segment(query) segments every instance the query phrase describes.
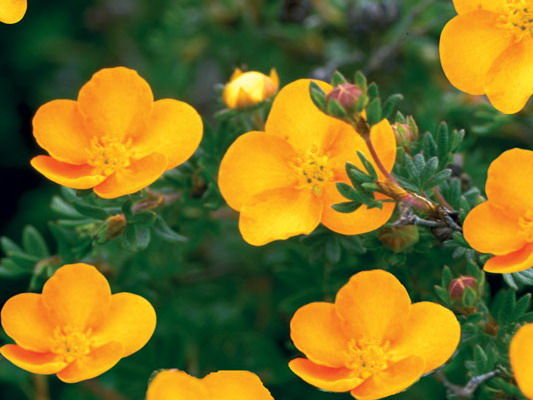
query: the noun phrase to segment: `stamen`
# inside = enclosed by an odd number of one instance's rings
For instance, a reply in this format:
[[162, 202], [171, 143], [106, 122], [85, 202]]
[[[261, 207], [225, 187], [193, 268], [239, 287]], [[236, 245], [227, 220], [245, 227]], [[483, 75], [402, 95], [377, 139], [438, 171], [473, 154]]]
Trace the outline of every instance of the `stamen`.
[[334, 175], [329, 165], [329, 157], [319, 153], [317, 148], [313, 148], [302, 156], [296, 158], [293, 163], [293, 167], [298, 177], [299, 182], [297, 188], [306, 188], [311, 190], [315, 195], [322, 195], [324, 185], [332, 180]]
[[98, 174], [109, 175], [121, 169], [130, 166], [132, 154], [131, 145], [132, 141], [129, 139], [125, 141], [120, 141], [114, 138], [104, 137], [94, 137], [91, 142], [91, 147], [89, 151], [89, 158], [88, 163], [96, 168]]
[[514, 36], [515, 41], [521, 41], [529, 36], [533, 36], [533, 0], [506, 0], [504, 7], [505, 11], [500, 16], [498, 22], [499, 26], [510, 31], [508, 32]]
[[389, 343], [382, 345], [366, 340], [355, 340], [353, 339], [349, 341], [347, 353], [348, 362], [345, 363], [346, 367], [354, 371], [361, 378], [366, 379], [374, 374], [387, 368], [389, 363], [389, 358], [387, 354]]
[[54, 330], [54, 342], [51, 351], [60, 356], [65, 362], [70, 363], [90, 353], [93, 344], [90, 338], [91, 331], [81, 332], [70, 327], [65, 327], [59, 328], [59, 327]]

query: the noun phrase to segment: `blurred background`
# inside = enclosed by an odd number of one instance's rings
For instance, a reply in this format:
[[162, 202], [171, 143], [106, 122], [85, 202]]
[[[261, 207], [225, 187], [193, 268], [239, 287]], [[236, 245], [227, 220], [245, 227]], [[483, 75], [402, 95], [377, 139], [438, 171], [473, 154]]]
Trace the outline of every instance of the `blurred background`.
[[[156, 99], [170, 97], [187, 101], [200, 111], [207, 126], [206, 140], [227, 133], [212, 116], [223, 108], [215, 87], [228, 79], [235, 67], [266, 72], [276, 67], [283, 85], [301, 77], [328, 79], [336, 68], [351, 77], [358, 68], [379, 84], [382, 94], [403, 93], [402, 113], [414, 115], [422, 130], [434, 128], [443, 119], [453, 128], [466, 128], [465, 156], [457, 161], [467, 178], [482, 188], [488, 163], [504, 150], [514, 147], [532, 148], [533, 109], [530, 105], [520, 115], [506, 116], [496, 111], [481, 97], [466, 96], [453, 88], [443, 75], [438, 58], [438, 41], [443, 25], [456, 14], [449, 0], [29, 0], [28, 13], [21, 23], [12, 26], [0, 25], [0, 108], [1, 234], [19, 241], [24, 226], [31, 223], [49, 239], [48, 221], [59, 218], [50, 210], [50, 201], [59, 188], [31, 169], [28, 159], [42, 152], [35, 143], [31, 131], [31, 119], [38, 106], [55, 98], [76, 98], [78, 90], [99, 68], [123, 65], [137, 70], [152, 86]], [[288, 322], [295, 309], [309, 301], [330, 297], [358, 269], [396, 264], [399, 278], [420, 286], [414, 292], [427, 299], [434, 297], [432, 280], [440, 271], [427, 272], [427, 261], [421, 261], [416, 252], [372, 252], [379, 244], [374, 236], [339, 244], [337, 238], [325, 247], [297, 239], [259, 249], [244, 244], [238, 234], [234, 215], [224, 208], [210, 212], [195, 194], [195, 182], [189, 183], [188, 197], [170, 214], [190, 243], [178, 247], [157, 243], [134, 255], [119, 252], [113, 243], [92, 255], [92, 261], [107, 260], [106, 254], [113, 254], [113, 265], [104, 265], [115, 291], [126, 290], [147, 296], [159, 312], [158, 332], [145, 349], [127, 359], [96, 381], [68, 386], [50, 378], [50, 399], [142, 399], [152, 370], [177, 367], [199, 376], [218, 369], [247, 369], [259, 373], [277, 400], [307, 399], [311, 400], [346, 399], [350, 396], [322, 393], [300, 381], [287, 369], [287, 360], [297, 354], [288, 338]], [[0, 359], [0, 398], [12, 400], [36, 398], [33, 378]], [[444, 390], [431, 376], [397, 399], [445, 399]], [[0, 302], [27, 288], [25, 279], [1, 279]], [[442, 249], [436, 251], [441, 266], [449, 255]], [[433, 237], [421, 238], [422, 246], [435, 246]], [[458, 365], [455, 379], [459, 383], [466, 380]], [[333, 270], [323, 268], [328, 259], [336, 260]], [[222, 151], [211, 162], [216, 165]]]

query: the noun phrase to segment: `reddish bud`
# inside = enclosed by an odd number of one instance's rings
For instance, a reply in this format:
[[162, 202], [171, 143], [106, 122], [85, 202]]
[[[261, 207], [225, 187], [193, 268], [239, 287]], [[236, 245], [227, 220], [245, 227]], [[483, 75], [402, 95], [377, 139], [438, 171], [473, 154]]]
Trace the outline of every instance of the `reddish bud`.
[[349, 83], [345, 83], [335, 87], [330, 91], [326, 97], [327, 101], [336, 100], [345, 110], [350, 110], [354, 108], [359, 98], [364, 92], [356, 85]]
[[412, 142], [418, 141], [418, 132], [414, 131], [409, 124], [395, 123], [392, 127], [396, 137], [398, 145], [402, 147], [406, 150], [408, 150]]
[[468, 276], [461, 276], [457, 278], [452, 280], [449, 285], [448, 291], [452, 299], [456, 300], [460, 300], [462, 297], [465, 289], [469, 287], [473, 289], [477, 289], [477, 281], [475, 278]]
[[122, 214], [118, 214], [108, 218], [105, 222], [106, 226], [105, 233], [105, 238], [109, 240], [121, 234], [124, 230], [126, 226], [126, 217]]

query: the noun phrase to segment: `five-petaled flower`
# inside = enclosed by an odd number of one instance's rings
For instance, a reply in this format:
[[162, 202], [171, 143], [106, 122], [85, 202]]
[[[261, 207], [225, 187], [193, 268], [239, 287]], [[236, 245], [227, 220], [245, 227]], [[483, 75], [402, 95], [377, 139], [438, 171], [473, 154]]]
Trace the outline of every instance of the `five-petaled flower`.
[[231, 109], [239, 109], [251, 107], [264, 101], [275, 95], [279, 88], [279, 78], [275, 69], [272, 69], [269, 76], [256, 71], [250, 71], [244, 72], [237, 68], [231, 77], [229, 82], [225, 85], [223, 93], [223, 100], [227, 107]]
[[27, 0], [0, 0], [0, 22], [8, 24], [13, 24], [19, 22], [24, 16], [27, 10]]
[[40, 374], [57, 374], [58, 378], [67, 383], [74, 383], [95, 377], [109, 370], [122, 358], [136, 352], [144, 346], [153, 334], [156, 323], [156, 314], [150, 303], [142, 297], [128, 293], [119, 293], [112, 295], [106, 278], [92, 266], [85, 264], [72, 264], [61, 267], [45, 284], [41, 294], [31, 293], [24, 293], [14, 296], [6, 302], [1, 311], [1, 321], [4, 331], [17, 343], [4, 345], [0, 350], [3, 356], [17, 366], [30, 372]]
[[473, 248], [480, 252], [495, 254], [483, 265], [486, 271], [496, 273], [508, 273], [520, 271], [533, 267], [533, 192], [531, 181], [533, 174], [533, 151], [516, 148], [503, 153], [492, 162], [488, 170], [488, 176], [485, 189], [488, 200], [480, 204], [470, 211], [464, 222], [464, 237]]
[[505, 113], [516, 113], [522, 109], [533, 92], [533, 0], [453, 0], [458, 14], [443, 29], [440, 42], [440, 56], [443, 69], [450, 82], [460, 90], [475, 95], [486, 94], [494, 107]]
[[96, 194], [104, 198], [113, 198], [133, 193], [148, 186], [160, 177], [166, 170], [171, 169], [186, 161], [196, 150], [201, 140], [203, 131], [202, 120], [196, 111], [186, 103], [170, 99], [155, 101], [149, 85], [135, 71], [122, 67], [100, 70], [81, 89], [77, 100], [54, 100], [40, 107], [33, 120], [34, 135], [39, 145], [48, 152], [49, 156], [37, 156], [31, 160], [32, 166], [52, 181], [71, 188], [80, 189], [94, 188]]
[[391, 274], [381, 269], [357, 273], [337, 294], [335, 303], [317, 302], [302, 306], [291, 319], [291, 338], [295, 345], [308, 358], [298, 358], [291, 361], [289, 365], [293, 372], [310, 384], [327, 391], [338, 392], [350, 391], [353, 397], [363, 400], [374, 400], [389, 396], [404, 390], [417, 381], [425, 374], [445, 363], [455, 351], [460, 339], [460, 326], [454, 314], [449, 310], [435, 303], [429, 302], [412, 303], [404, 286]]
[[247, 371], [221, 371], [212, 373], [201, 379], [193, 377], [182, 371], [176, 370], [165, 370], [158, 373], [150, 383], [147, 393], [146, 400], [273, 400], [272, 396], [255, 374]]
[[516, 382], [524, 395], [529, 399], [533, 400], [533, 375], [531, 369], [533, 365], [533, 323], [530, 323], [523, 326], [519, 329], [511, 340], [510, 349], [510, 361]]
[[[386, 202], [381, 209], [362, 206], [352, 213], [345, 214], [332, 210], [332, 205], [345, 201], [336, 188], [336, 182], [348, 181], [345, 169], [346, 162], [350, 162], [364, 169], [356, 154], [359, 150], [371, 160], [371, 155], [364, 141], [350, 125], [323, 113], [312, 102], [309, 92], [310, 80], [298, 80], [283, 88], [274, 101], [264, 132], [252, 131], [241, 136], [230, 146], [221, 163], [218, 182], [221, 192], [230, 207], [240, 212], [239, 227], [244, 239], [252, 245], [263, 245], [272, 241], [310, 233], [321, 223], [335, 232], [351, 235], [364, 233], [377, 229], [386, 223], [394, 211], [394, 203]], [[396, 142], [394, 133], [388, 121], [384, 120], [372, 128], [371, 139], [385, 167], [390, 171], [394, 165], [396, 154]], [[323, 82], [317, 82], [327, 93], [332, 87]]]

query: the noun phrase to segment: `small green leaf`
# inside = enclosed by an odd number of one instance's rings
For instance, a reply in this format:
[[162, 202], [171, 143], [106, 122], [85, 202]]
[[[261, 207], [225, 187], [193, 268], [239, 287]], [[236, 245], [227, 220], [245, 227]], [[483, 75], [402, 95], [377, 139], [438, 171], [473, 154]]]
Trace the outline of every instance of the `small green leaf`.
[[176, 243], [183, 243], [189, 241], [186, 237], [181, 235], [177, 233], [169, 227], [165, 221], [159, 216], [156, 220], [154, 227], [154, 232], [157, 236], [166, 241]]
[[403, 95], [399, 94], [392, 94], [385, 102], [383, 108], [383, 118], [387, 119], [391, 119], [398, 111], [399, 105], [400, 103], [403, 99]]
[[357, 150], [357, 154], [359, 158], [363, 164], [368, 173], [369, 176], [375, 181], [378, 177], [376, 172], [373, 166], [363, 153]]
[[336, 86], [347, 83], [347, 79], [345, 78], [343, 74], [338, 71], [335, 71], [332, 76], [331, 83], [332, 86]]
[[373, 98], [375, 99], [371, 100], [366, 109], [367, 115], [367, 121], [370, 126], [373, 126], [379, 123], [383, 118], [382, 113], [381, 102], [379, 98]]
[[358, 209], [361, 205], [361, 203], [355, 201], [351, 201], [349, 202], [345, 202], [334, 204], [333, 203], [332, 208], [336, 211], [343, 213], [351, 213]]
[[25, 228], [23, 232], [23, 245], [27, 253], [42, 258], [48, 257], [50, 254], [48, 248], [44, 239], [38, 231], [32, 226], [28, 224]]
[[326, 95], [324, 92], [316, 82], [312, 81], [310, 85], [310, 95], [312, 100], [316, 107], [320, 109], [321, 110], [325, 110], [326, 106]]
[[357, 71], [355, 74], [354, 79], [354, 83], [365, 93], [367, 92], [368, 88], [367, 80], [365, 76], [361, 71]]

